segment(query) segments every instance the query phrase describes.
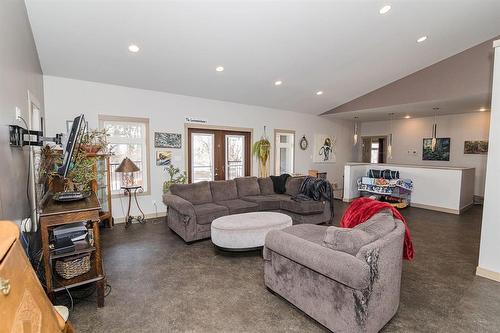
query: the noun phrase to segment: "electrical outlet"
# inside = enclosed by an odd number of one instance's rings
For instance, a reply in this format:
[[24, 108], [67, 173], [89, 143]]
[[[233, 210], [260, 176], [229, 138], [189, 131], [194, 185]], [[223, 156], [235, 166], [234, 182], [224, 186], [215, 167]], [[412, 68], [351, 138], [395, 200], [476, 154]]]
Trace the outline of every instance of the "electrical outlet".
[[15, 118], [16, 120], [20, 120], [21, 116], [21, 110], [20, 108], [16, 106], [15, 109]]

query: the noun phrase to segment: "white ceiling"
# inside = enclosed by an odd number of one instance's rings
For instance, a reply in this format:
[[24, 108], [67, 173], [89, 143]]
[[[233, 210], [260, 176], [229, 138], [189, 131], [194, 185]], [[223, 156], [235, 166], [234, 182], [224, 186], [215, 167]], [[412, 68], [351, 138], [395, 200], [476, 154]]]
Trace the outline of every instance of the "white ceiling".
[[[216, 1], [50, 0], [25, 0], [44, 74], [100, 82], [316, 114], [321, 113], [500, 34], [500, 0], [417, 0], [267, 1]], [[392, 10], [385, 16], [377, 12], [386, 3], [392, 4]], [[133, 42], [141, 48], [140, 53], [132, 54], [126, 49]], [[423, 43], [417, 44], [416, 39], [424, 34], [430, 38]], [[225, 71], [220, 73], [214, 70], [219, 65], [225, 66]], [[274, 80], [283, 80], [283, 86], [275, 87]], [[317, 90], [325, 91], [321, 97], [314, 94]]]

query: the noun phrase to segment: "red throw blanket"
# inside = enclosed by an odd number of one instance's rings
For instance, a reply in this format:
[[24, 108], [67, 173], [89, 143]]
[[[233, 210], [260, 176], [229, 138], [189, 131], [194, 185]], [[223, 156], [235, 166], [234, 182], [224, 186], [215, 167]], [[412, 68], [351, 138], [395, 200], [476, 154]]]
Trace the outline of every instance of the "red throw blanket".
[[352, 202], [344, 214], [341, 221], [341, 227], [348, 228], [352, 228], [366, 221], [379, 212], [384, 209], [391, 209], [394, 218], [401, 220], [405, 226], [404, 250], [403, 256], [405, 260], [413, 260], [414, 253], [410, 231], [405, 220], [399, 211], [388, 203], [382, 202], [368, 198], [359, 198]]

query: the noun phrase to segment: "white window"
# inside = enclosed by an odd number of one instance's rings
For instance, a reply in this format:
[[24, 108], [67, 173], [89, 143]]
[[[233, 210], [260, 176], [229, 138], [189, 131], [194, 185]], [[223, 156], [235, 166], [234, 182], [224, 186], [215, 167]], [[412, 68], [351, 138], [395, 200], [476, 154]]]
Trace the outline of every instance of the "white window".
[[275, 174], [278, 175], [285, 173], [292, 174], [294, 173], [294, 149], [295, 133], [291, 131], [275, 130]]
[[120, 189], [122, 181], [122, 174], [114, 172], [126, 156], [137, 165], [140, 170], [134, 173], [134, 181], [136, 185], [142, 186], [145, 192], [149, 192], [149, 119], [145, 118], [123, 117], [104, 116], [100, 114], [99, 119], [100, 127], [106, 129], [108, 134], [108, 144], [112, 150], [113, 154], [110, 158], [110, 164], [111, 186], [113, 194], [118, 194], [122, 192]]

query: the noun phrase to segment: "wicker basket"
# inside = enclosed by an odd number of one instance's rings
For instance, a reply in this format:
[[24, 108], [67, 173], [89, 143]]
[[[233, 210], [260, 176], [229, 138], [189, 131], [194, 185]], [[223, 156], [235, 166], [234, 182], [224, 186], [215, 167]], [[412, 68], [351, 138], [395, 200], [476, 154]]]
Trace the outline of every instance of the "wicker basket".
[[62, 260], [57, 260], [55, 264], [55, 269], [58, 274], [65, 279], [70, 279], [75, 277], [86, 273], [90, 271], [91, 267], [90, 262], [90, 254], [83, 254], [85, 255], [80, 255], [66, 258]]

